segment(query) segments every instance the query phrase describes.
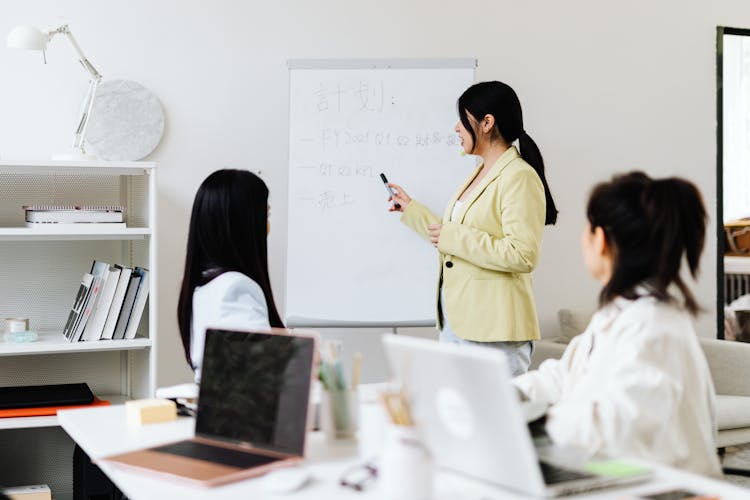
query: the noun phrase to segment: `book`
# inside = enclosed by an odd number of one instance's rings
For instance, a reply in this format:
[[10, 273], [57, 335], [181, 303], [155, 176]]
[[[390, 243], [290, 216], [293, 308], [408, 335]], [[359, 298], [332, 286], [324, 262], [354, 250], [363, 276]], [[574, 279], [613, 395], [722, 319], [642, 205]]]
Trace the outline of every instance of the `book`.
[[77, 322], [80, 316], [88, 294], [90, 291], [94, 276], [89, 273], [85, 273], [82, 279], [71, 310], [63, 330], [63, 334], [68, 341], [70, 341]]
[[39, 224], [78, 223], [124, 223], [124, 207], [113, 205], [24, 205], [25, 215], [25, 220], [28, 226], [35, 226]]
[[108, 269], [109, 265], [95, 260], [92, 265], [90, 273], [93, 277], [91, 289], [88, 295], [83, 309], [71, 338], [71, 342], [76, 342], [80, 340], [85, 328], [87, 322], [92, 312], [95, 308], [97, 299], [99, 295], [101, 285], [104, 272]]
[[108, 406], [112, 403], [107, 400], [103, 400], [96, 396], [94, 396], [93, 402], [83, 405], [48, 406], [10, 409], [0, 409], [0, 419], [7, 418], [41, 416], [49, 416], [56, 415], [59, 410], [96, 407], [99, 406]]
[[82, 335], [81, 339], [85, 341], [92, 341], [100, 339], [112, 303], [120, 273], [120, 268], [106, 264], [106, 268], [102, 276], [102, 280], [98, 298], [95, 306]]
[[125, 339], [131, 339], [135, 338], [142, 315], [150, 290], [150, 282], [148, 269], [137, 267], [136, 269], [141, 270], [141, 277], [138, 289], [135, 298], [133, 306], [124, 336]]
[[118, 318], [112, 338], [117, 340], [124, 338], [125, 333], [129, 318], [132, 311], [142, 274], [138, 267], [132, 270], [130, 279], [122, 306]]
[[101, 339], [112, 339], [120, 312], [122, 308], [132, 272], [132, 268], [125, 266], [115, 265], [121, 271], [117, 282], [117, 286], [112, 300], [112, 304], [108, 313], [106, 321], [102, 332]]

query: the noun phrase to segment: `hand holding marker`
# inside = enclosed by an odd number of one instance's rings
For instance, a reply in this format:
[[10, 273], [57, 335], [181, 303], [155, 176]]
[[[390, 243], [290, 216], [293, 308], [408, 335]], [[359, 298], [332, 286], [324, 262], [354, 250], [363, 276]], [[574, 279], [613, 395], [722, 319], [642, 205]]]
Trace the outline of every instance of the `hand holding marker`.
[[403, 212], [406, 207], [411, 203], [411, 199], [401, 186], [388, 182], [384, 174], [382, 172], [380, 176], [390, 195], [389, 201], [392, 200], [394, 204], [389, 207], [389, 211], [399, 211]]
[[[380, 173], [380, 177], [390, 195], [392, 199], [396, 196], [392, 188], [389, 186], [388, 181], [384, 173]], [[394, 202], [394, 206], [397, 210], [401, 208], [400, 204]]]

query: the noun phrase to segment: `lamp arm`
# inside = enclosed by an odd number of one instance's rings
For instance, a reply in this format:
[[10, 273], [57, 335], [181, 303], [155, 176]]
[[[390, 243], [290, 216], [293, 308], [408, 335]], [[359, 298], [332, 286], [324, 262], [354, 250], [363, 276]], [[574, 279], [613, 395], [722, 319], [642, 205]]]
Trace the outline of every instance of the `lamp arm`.
[[85, 154], [85, 149], [84, 145], [87, 128], [92, 110], [97, 88], [101, 79], [91, 78], [88, 91], [83, 103], [78, 126], [75, 133], [74, 140], [72, 145], [73, 149], [78, 149]]
[[72, 146], [74, 150], [78, 150], [81, 154], [85, 155], [85, 150], [84, 143], [89, 119], [92, 110], [97, 88], [103, 76], [98, 72], [87, 58], [78, 44], [67, 25], [63, 25], [47, 33], [50, 41], [56, 34], [65, 34], [76, 51], [79, 57], [79, 61], [86, 71], [90, 72], [91, 78], [87, 94], [82, 105], [79, 121], [75, 134]]
[[101, 80], [102, 76], [94, 67], [84, 54], [70, 30], [68, 25], [63, 25], [49, 32], [49, 37], [50, 41], [56, 34], [65, 34], [73, 46], [79, 56], [79, 60], [82, 65], [91, 75], [95, 80]]

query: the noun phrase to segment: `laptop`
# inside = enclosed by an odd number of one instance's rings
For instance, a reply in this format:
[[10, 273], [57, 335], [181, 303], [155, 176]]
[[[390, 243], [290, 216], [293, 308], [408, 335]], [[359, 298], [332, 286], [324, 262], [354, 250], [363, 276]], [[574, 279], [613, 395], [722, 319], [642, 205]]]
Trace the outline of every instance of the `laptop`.
[[207, 329], [202, 374], [195, 424], [195, 438], [104, 458], [108, 463], [166, 475], [202, 486], [213, 486], [260, 475], [276, 468], [300, 463], [304, 456], [310, 394], [316, 349], [315, 333], [290, 333], [285, 330], [261, 331], [246, 331]]
[[94, 402], [94, 396], [87, 383], [73, 383], [67, 384], [27, 386], [0, 387], [0, 409], [32, 408], [53, 406], [86, 405]]
[[[600, 488], [643, 481], [650, 477], [650, 470], [639, 465], [610, 462], [591, 463], [582, 453], [551, 446], [535, 447], [515, 389], [511, 382], [511, 374], [505, 354], [498, 350], [478, 346], [445, 344], [427, 339], [383, 334], [383, 344], [392, 369], [409, 394], [414, 419], [421, 429], [427, 446], [433, 454], [436, 466], [533, 496], [548, 497], [584, 492]], [[591, 473], [587, 468], [610, 471], [605, 474]]]

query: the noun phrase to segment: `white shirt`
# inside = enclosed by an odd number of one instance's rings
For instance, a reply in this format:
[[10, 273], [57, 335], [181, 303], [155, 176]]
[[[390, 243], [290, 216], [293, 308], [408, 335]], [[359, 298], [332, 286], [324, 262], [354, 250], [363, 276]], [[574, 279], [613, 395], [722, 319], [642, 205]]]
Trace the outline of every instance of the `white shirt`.
[[262, 289], [257, 283], [247, 276], [238, 272], [227, 272], [218, 276], [205, 285], [194, 290], [192, 304], [191, 347], [191, 359], [195, 372], [196, 383], [200, 381], [206, 329], [210, 327], [246, 329], [260, 328], [265, 329], [270, 327], [266, 302]]
[[513, 379], [516, 386], [531, 399], [552, 403], [545, 426], [550, 437], [557, 445], [578, 447], [589, 453], [621, 458], [638, 458], [712, 476], [721, 476], [716, 447], [715, 392], [707, 363], [694, 330], [690, 316], [685, 310], [649, 297], [642, 297], [632, 301], [619, 298], [597, 312], [584, 332], [571, 341], [560, 360], [545, 360], [538, 369]]
[[463, 202], [459, 200], [456, 200], [453, 207], [451, 214], [450, 220], [452, 221], [456, 220], [457, 217], [456, 217], [459, 210], [463, 204]]

